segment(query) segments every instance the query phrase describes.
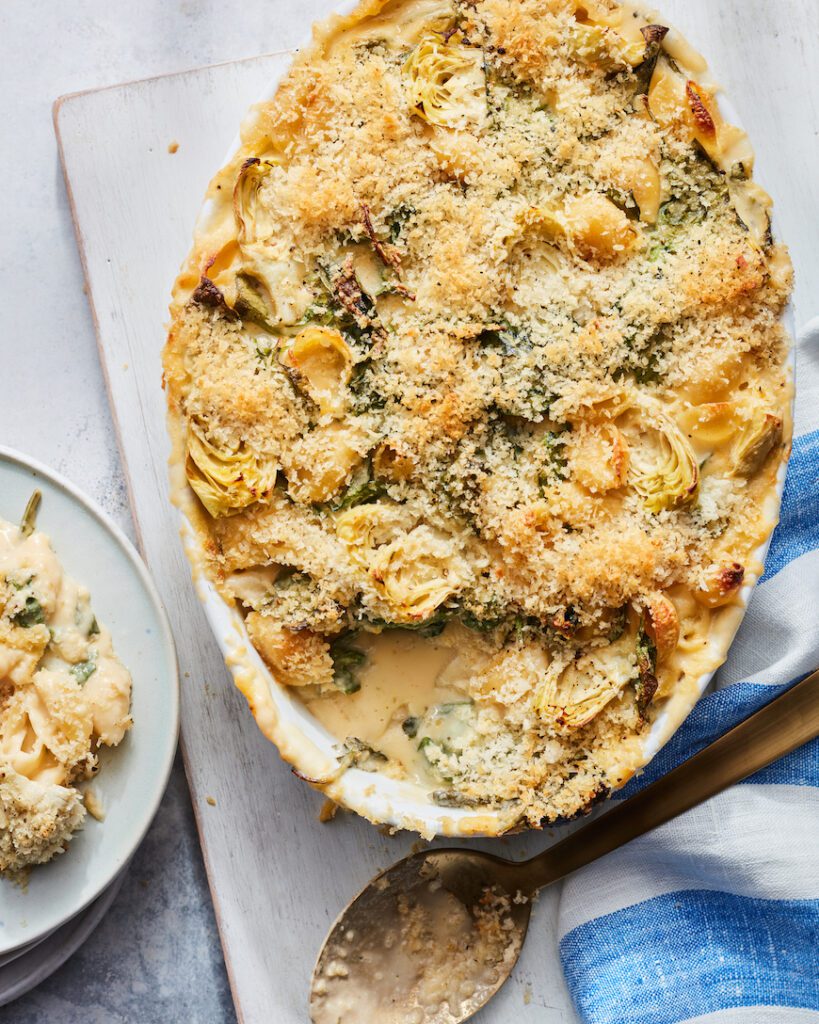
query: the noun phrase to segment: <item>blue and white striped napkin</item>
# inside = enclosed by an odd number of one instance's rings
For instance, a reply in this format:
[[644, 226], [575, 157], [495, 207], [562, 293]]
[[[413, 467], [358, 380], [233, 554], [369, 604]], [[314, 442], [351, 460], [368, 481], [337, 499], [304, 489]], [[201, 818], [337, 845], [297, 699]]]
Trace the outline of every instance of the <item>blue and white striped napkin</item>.
[[[584, 1024], [819, 1024], [819, 741], [815, 741], [738, 786], [573, 876], [563, 886], [559, 917], [560, 957], [573, 999]], [[819, 666], [819, 319], [805, 328], [799, 339], [796, 433], [779, 526], [773, 538], [765, 573], [713, 693], [703, 698], [680, 731], [645, 772], [618, 795], [624, 799], [701, 748]]]

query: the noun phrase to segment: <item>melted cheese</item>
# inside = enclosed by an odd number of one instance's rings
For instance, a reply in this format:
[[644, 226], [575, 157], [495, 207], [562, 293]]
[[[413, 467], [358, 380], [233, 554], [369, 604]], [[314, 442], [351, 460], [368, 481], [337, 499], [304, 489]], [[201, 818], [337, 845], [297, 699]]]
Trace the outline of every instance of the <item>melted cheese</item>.
[[427, 639], [405, 631], [389, 631], [363, 638], [360, 645], [367, 656], [367, 663], [360, 673], [361, 689], [352, 695], [341, 694], [318, 697], [308, 701], [307, 706], [315, 716], [332, 734], [341, 738], [355, 736], [386, 755], [397, 764], [415, 781], [429, 787], [430, 779], [426, 763], [417, 750], [417, 739], [407, 735], [401, 726], [409, 718], [422, 715], [430, 707], [464, 700], [465, 692], [456, 688], [453, 682], [443, 683], [441, 677], [456, 657], [456, 649], [445, 639]]
[[91, 611], [88, 590], [65, 575], [46, 535], [34, 531], [26, 537], [18, 527], [0, 520], [0, 871], [16, 872], [31, 864], [44, 862], [62, 849], [83, 820], [82, 802], [74, 784], [96, 771], [98, 746], [119, 744], [130, 726], [131, 677], [114, 653], [110, 633], [99, 624]]
[[[165, 363], [171, 420], [182, 444], [198, 429], [218, 451], [241, 452], [247, 464], [282, 467], [275, 488], [255, 494], [237, 472], [214, 515], [195, 510], [206, 570], [229, 600], [239, 598], [260, 651], [348, 753], [353, 739], [373, 752], [367, 767], [417, 783], [441, 805], [487, 807], [532, 824], [575, 813], [627, 778], [645, 760], [644, 740], [658, 716], [675, 723], [691, 705], [700, 676], [722, 662], [736, 622], [743, 578], [758, 574], [754, 553], [773, 527], [777, 476], [788, 449], [790, 387], [781, 319], [791, 286], [788, 253], [769, 238], [769, 198], [749, 178], [754, 161], [745, 134], [722, 121], [704, 61], [673, 31], [651, 51], [641, 30], [658, 19], [636, 6], [559, 0], [367, 0], [351, 15], [320, 26], [271, 101], [258, 107], [244, 128], [242, 149], [213, 181], [210, 206], [177, 287]], [[333, 340], [344, 358], [318, 388], [315, 364], [287, 356], [304, 333]], [[664, 594], [681, 637], [677, 650], [655, 666], [650, 643], [650, 610]], [[271, 582], [244, 602], [236, 572], [267, 573]], [[452, 622], [437, 639], [403, 630]], [[293, 737], [267, 730], [289, 752]]]

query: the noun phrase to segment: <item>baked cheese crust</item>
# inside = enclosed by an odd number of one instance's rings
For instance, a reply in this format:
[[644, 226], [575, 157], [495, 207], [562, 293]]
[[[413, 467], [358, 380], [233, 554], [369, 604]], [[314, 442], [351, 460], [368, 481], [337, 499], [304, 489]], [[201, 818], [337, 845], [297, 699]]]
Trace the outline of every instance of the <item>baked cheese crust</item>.
[[490, 809], [515, 826], [534, 826], [576, 814], [625, 781], [645, 759], [643, 739], [670, 702], [690, 708], [701, 676], [724, 661], [743, 587], [762, 572], [754, 554], [775, 525], [778, 475], [790, 446], [788, 339], [780, 321], [792, 287], [789, 258], [770, 233], [770, 199], [752, 180], [753, 154], [744, 133], [723, 120], [701, 62], [674, 33], [630, 7], [600, 0], [367, 0], [353, 15], [324, 24], [271, 99], [254, 110], [244, 126], [240, 151], [214, 179], [193, 251], [177, 281], [164, 365], [171, 426], [211, 580], [243, 610], [248, 634], [279, 683], [293, 688], [338, 738], [339, 762], [415, 781], [438, 806]]

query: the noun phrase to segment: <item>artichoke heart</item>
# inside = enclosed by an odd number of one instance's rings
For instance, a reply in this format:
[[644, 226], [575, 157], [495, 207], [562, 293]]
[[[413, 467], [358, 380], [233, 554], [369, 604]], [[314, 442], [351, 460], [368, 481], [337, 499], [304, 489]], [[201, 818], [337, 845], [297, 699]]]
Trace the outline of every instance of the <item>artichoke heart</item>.
[[700, 475], [697, 460], [689, 443], [674, 424], [664, 419], [658, 427], [644, 429], [642, 444], [632, 447], [630, 479], [632, 487], [643, 498], [647, 509], [652, 513], [685, 507], [694, 501], [698, 491]]
[[781, 443], [783, 435], [783, 422], [781, 418], [764, 411], [758, 411], [736, 442], [732, 454], [733, 470], [735, 475], [751, 477], [761, 469], [772, 450]]
[[430, 124], [446, 128], [464, 128], [470, 125], [482, 125], [487, 115], [486, 91], [482, 50], [452, 41], [437, 33], [430, 33], [423, 37], [407, 58], [403, 68], [405, 84], [412, 112]]
[[312, 326], [305, 329], [280, 349], [279, 359], [282, 364], [292, 371], [297, 383], [317, 405], [322, 414], [338, 415], [344, 411], [346, 388], [351, 378], [353, 365], [353, 355], [350, 348], [339, 331], [329, 328]]
[[447, 600], [466, 585], [469, 579], [469, 570], [455, 539], [442, 531], [423, 524], [416, 525], [416, 517], [402, 507], [378, 503], [351, 509], [339, 515], [336, 521], [336, 533], [347, 548], [351, 562], [366, 572], [368, 581], [378, 599], [385, 605], [385, 616], [391, 622], [410, 624], [425, 621]]
[[616, 699], [634, 677], [636, 670], [636, 659], [630, 648], [630, 639], [625, 638], [599, 651], [590, 652], [568, 665], [552, 691], [542, 699], [541, 711], [553, 717], [556, 724], [566, 729], [578, 729], [588, 724], [602, 712], [609, 703]]
[[274, 164], [257, 158], [249, 158], [243, 164], [234, 187], [233, 206], [237, 226], [238, 240], [241, 245], [250, 244], [270, 238], [274, 230], [270, 213], [266, 205], [260, 198], [260, 192]]
[[646, 45], [642, 42], [628, 42], [618, 33], [604, 25], [587, 22], [579, 22], [572, 28], [569, 38], [569, 44], [575, 56], [585, 63], [595, 64], [609, 70], [625, 67], [636, 67], [643, 61]]
[[198, 426], [192, 425], [188, 438], [188, 455], [186, 463], [186, 474], [190, 485], [210, 515], [216, 518], [229, 515], [245, 508], [254, 503], [266, 501], [275, 485], [278, 470], [273, 464], [264, 460], [242, 442], [236, 448], [221, 447], [211, 442]]
[[234, 188], [233, 203], [241, 265], [236, 277], [236, 311], [242, 318], [271, 331], [280, 324], [291, 325], [297, 322], [309, 304], [312, 295], [304, 285], [304, 267], [292, 259], [280, 259], [273, 246], [275, 226], [270, 207], [260, 195], [267, 177], [276, 165], [272, 161], [250, 158], [243, 164]]
[[336, 517], [335, 526], [337, 535], [347, 549], [353, 563], [361, 567], [366, 567], [377, 548], [389, 544], [401, 531], [409, 531], [417, 523], [417, 517], [403, 506], [380, 503], [359, 506], [345, 511]]
[[389, 606], [391, 621], [412, 623], [425, 621], [447, 600], [463, 587], [468, 578], [468, 567], [457, 551], [451, 538], [425, 525], [421, 525], [378, 551], [370, 564], [370, 575], [379, 593]]
[[576, 729], [588, 724], [620, 693], [623, 687], [609, 680], [605, 680], [572, 695], [570, 699], [557, 715], [557, 723], [568, 729]]

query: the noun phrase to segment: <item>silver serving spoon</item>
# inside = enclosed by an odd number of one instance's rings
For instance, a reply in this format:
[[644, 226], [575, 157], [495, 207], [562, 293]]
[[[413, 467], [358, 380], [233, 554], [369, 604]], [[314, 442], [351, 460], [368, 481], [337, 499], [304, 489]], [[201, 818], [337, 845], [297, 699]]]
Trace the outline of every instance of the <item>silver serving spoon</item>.
[[617, 806], [533, 859], [516, 864], [486, 853], [461, 849], [432, 849], [404, 859], [372, 880], [337, 919], [322, 947], [312, 978], [309, 1010], [313, 1024], [461, 1024], [492, 998], [509, 976], [521, 952], [530, 917], [533, 897], [543, 888], [663, 824], [759, 770], [819, 735], [819, 675], [818, 671], [634, 797]]

